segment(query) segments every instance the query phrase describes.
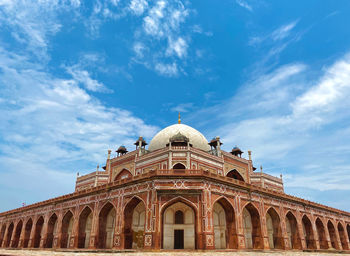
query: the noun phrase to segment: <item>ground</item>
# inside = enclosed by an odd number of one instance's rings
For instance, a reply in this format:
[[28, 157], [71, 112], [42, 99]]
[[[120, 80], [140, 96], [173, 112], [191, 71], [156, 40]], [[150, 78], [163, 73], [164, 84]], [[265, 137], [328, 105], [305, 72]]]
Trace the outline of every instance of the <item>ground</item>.
[[124, 256], [187, 256], [190, 254], [193, 256], [259, 256], [267, 256], [271, 255], [276, 256], [315, 256], [346, 255], [350, 255], [350, 253], [334, 252], [312, 252], [290, 251], [243, 251], [235, 252], [237, 251], [228, 252], [219, 251], [201, 252], [185, 251], [177, 252], [173, 251], [151, 252], [114, 252], [110, 251], [106, 252], [89, 251], [64, 251], [38, 250], [12, 250], [0, 249], [0, 256], [5, 256], [3, 255], [12, 256], [70, 256], [109, 256], [113, 255]]

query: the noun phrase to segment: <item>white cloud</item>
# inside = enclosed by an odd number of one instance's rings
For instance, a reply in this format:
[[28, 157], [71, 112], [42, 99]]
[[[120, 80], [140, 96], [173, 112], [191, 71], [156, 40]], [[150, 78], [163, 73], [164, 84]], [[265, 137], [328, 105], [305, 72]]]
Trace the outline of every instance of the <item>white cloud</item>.
[[249, 11], [253, 11], [252, 7], [245, 1], [243, 0], [236, 0], [236, 3], [240, 6], [248, 10]]
[[92, 79], [90, 74], [87, 70], [83, 70], [81, 69], [77, 66], [66, 67], [67, 72], [71, 75], [75, 81], [81, 84], [87, 89], [91, 91], [98, 91], [102, 92], [104, 91], [108, 91], [106, 87], [101, 83], [98, 81], [94, 79]]
[[168, 64], [161, 63], [157, 63], [155, 66], [155, 70], [161, 74], [161, 75], [168, 76], [176, 76], [178, 73], [178, 69], [176, 63]]
[[167, 55], [171, 55], [175, 54], [180, 58], [186, 57], [187, 52], [187, 48], [188, 46], [186, 41], [181, 37], [180, 37], [175, 40], [169, 38], [169, 44], [167, 49], [166, 52]]
[[193, 110], [193, 103], [181, 103], [183, 104], [178, 104], [178, 105], [171, 108], [170, 110], [173, 112], [180, 112], [184, 113], [189, 112], [192, 108]]
[[271, 37], [274, 41], [281, 40], [287, 37], [290, 33], [293, 28], [297, 25], [298, 21], [299, 20], [296, 20], [292, 22], [287, 24], [280, 27], [274, 31], [272, 32]]
[[148, 5], [147, 1], [143, 0], [131, 0], [129, 7], [130, 9], [134, 14], [139, 16], [143, 14], [146, 9], [147, 9]]

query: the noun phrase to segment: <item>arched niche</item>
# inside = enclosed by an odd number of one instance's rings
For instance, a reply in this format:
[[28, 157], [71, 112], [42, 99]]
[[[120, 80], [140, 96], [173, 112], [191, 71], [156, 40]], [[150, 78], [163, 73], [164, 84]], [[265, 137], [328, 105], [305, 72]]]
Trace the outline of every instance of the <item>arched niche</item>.
[[13, 248], [17, 248], [18, 246], [20, 237], [23, 224], [22, 220], [21, 220], [17, 223], [16, 227], [13, 241], [12, 242], [12, 246]]
[[107, 202], [101, 210], [99, 216], [99, 222], [98, 243], [98, 248], [107, 248], [109, 249], [113, 247], [113, 241], [115, 225], [116, 216], [116, 212], [114, 207], [111, 203]]
[[44, 220], [43, 216], [40, 216], [37, 221], [35, 226], [34, 243], [34, 248], [38, 248], [40, 247], [40, 243], [42, 236]]
[[2, 247], [2, 244], [4, 239], [6, 228], [6, 224], [4, 224], [1, 226], [0, 235], [0, 247]]
[[266, 215], [266, 222], [268, 237], [270, 249], [282, 249], [284, 248], [284, 244], [281, 227], [280, 222], [280, 218], [278, 214], [275, 209], [271, 207], [267, 212]]
[[123, 180], [128, 179], [132, 177], [132, 175], [130, 171], [126, 169], [121, 170], [119, 173], [118, 173], [114, 179], [114, 181]]
[[180, 163], [176, 163], [173, 167], [174, 170], [182, 170], [186, 169], [185, 165], [184, 165]]
[[4, 247], [10, 247], [11, 240], [13, 229], [14, 231], [14, 223], [12, 222], [8, 227], [7, 232], [6, 243]]
[[31, 217], [29, 220], [28, 219], [25, 225], [25, 231], [23, 243], [23, 248], [27, 248], [29, 246], [29, 242], [31, 231], [33, 227], [33, 222]]
[[227, 177], [242, 181], [244, 182], [245, 181], [244, 179], [239, 172], [235, 169], [234, 169], [230, 171], [226, 174]]
[[260, 218], [258, 210], [250, 203], [243, 209], [243, 213], [242, 215], [243, 219], [243, 223], [245, 240], [246, 248], [251, 249], [251, 248], [258, 249], [262, 249], [263, 247]]
[[[187, 204], [183, 202], [179, 201], [167, 206], [163, 212], [162, 217], [162, 249], [195, 249], [195, 234], [196, 236], [195, 227], [195, 213], [193, 209]], [[176, 215], [184, 217], [180, 223], [176, 222]]]
[[343, 225], [339, 222], [337, 226], [340, 239], [343, 251], [344, 250], [349, 250], [348, 244], [346, 240], [346, 236], [345, 231]]
[[69, 248], [69, 242], [72, 234], [73, 224], [74, 220], [73, 215], [71, 211], [68, 211], [64, 216], [62, 220], [61, 233], [61, 240], [60, 247], [63, 248]]
[[289, 241], [289, 245], [291, 249], [297, 249], [301, 250], [302, 248], [302, 246], [299, 232], [298, 227], [297, 220], [295, 216], [290, 212], [289, 211], [286, 215], [286, 229]]
[[332, 222], [329, 220], [327, 224], [327, 228], [328, 230], [331, 243], [332, 248], [339, 250], [340, 249], [339, 246], [337, 239], [336, 232], [335, 228]]
[[85, 207], [83, 211], [81, 213], [79, 217], [78, 232], [78, 248], [89, 248], [90, 237], [91, 233], [92, 225], [92, 216], [93, 218], [92, 210], [89, 208], [91, 207]]
[[328, 243], [326, 237], [325, 229], [322, 221], [318, 218], [317, 217], [315, 224], [316, 224], [316, 228], [318, 235], [319, 242], [320, 246], [320, 249], [328, 249]]
[[124, 208], [124, 226], [123, 230], [124, 236], [124, 249], [140, 249], [144, 247], [144, 236], [146, 217], [145, 206], [143, 201], [136, 197], [133, 197]]
[[226, 198], [221, 198], [215, 202], [213, 206], [213, 218], [214, 234], [215, 238], [214, 240], [216, 249], [236, 249], [238, 246], [236, 228], [235, 212], [232, 206]]
[[54, 212], [50, 218], [48, 222], [47, 233], [46, 246], [44, 247], [48, 248], [52, 248], [53, 246], [53, 242], [54, 238], [57, 234], [57, 216]]
[[302, 224], [304, 236], [307, 248], [310, 249], [316, 249], [316, 245], [314, 236], [311, 222], [309, 218], [305, 215], [304, 215], [302, 219]]

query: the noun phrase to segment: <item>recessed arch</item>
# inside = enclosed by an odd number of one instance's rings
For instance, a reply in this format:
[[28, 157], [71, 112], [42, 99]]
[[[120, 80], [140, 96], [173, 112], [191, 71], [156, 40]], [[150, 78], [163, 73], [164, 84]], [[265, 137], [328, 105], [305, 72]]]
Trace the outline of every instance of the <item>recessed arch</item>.
[[[161, 248], [166, 249], [196, 249], [196, 245], [197, 237], [196, 239], [197, 229], [196, 221], [197, 219], [197, 211], [195, 207], [190, 203], [182, 197], [176, 197], [166, 203], [161, 209]], [[184, 224], [175, 224], [175, 213], [180, 210], [184, 213]]]
[[90, 237], [92, 226], [92, 222], [93, 212], [89, 206], [85, 206], [85, 207], [80, 214], [79, 218], [78, 229], [78, 248], [87, 248], [89, 247]]
[[42, 216], [40, 216], [37, 221], [35, 226], [34, 243], [34, 248], [39, 248], [40, 246], [40, 241], [41, 241], [44, 222], [44, 217]]
[[328, 220], [327, 225], [327, 227], [331, 243], [332, 248], [339, 250], [340, 248], [339, 249], [339, 244], [337, 240], [336, 231], [334, 226], [331, 220]]
[[53, 247], [53, 243], [54, 239], [57, 234], [57, 219], [58, 219], [56, 214], [54, 212], [49, 219], [48, 224], [46, 244], [45, 247], [47, 248], [51, 248]]
[[4, 224], [1, 226], [0, 235], [0, 247], [2, 247], [2, 244], [4, 239], [6, 228], [6, 224]]
[[226, 174], [227, 177], [242, 181], [244, 182], [245, 181], [242, 175], [235, 169], [234, 169], [230, 171]]
[[186, 169], [185, 165], [181, 163], [176, 163], [173, 167], [174, 170], [181, 170]]
[[115, 224], [116, 216], [116, 212], [115, 208], [112, 203], [108, 202], [102, 207], [102, 208], [99, 214], [98, 239], [98, 243], [97, 247], [100, 248], [109, 248], [109, 249], [113, 247], [113, 243]]
[[32, 218], [29, 218], [26, 223], [25, 226], [25, 231], [23, 243], [23, 248], [25, 248], [29, 247], [29, 242], [31, 231], [33, 227], [33, 222]]
[[266, 223], [268, 235], [270, 249], [283, 249], [284, 247], [284, 242], [282, 234], [280, 218], [279, 215], [276, 210], [272, 207], [270, 207], [266, 213]]
[[74, 219], [73, 214], [69, 209], [65, 214], [62, 220], [61, 232], [61, 236], [60, 247], [63, 248], [69, 248], [69, 243], [72, 233]]
[[286, 215], [286, 229], [289, 240], [289, 244], [291, 249], [297, 249], [301, 250], [302, 248], [302, 246], [299, 232], [298, 227], [297, 220], [293, 213], [289, 211]]
[[251, 203], [248, 203], [243, 209], [242, 215], [243, 219], [243, 224], [245, 240], [246, 248], [262, 249], [263, 248], [263, 244], [261, 228], [260, 216], [259, 212], [255, 206]]
[[350, 224], [348, 224], [346, 225], [347, 229], [346, 227], [348, 235], [348, 239], [349, 241], [348, 242], [350, 243]]
[[23, 221], [21, 220], [17, 223], [16, 227], [13, 241], [12, 242], [12, 246], [10, 247], [17, 248], [19, 244], [19, 241], [22, 229], [23, 223]]
[[346, 240], [346, 236], [345, 232], [344, 227], [341, 223], [340, 221], [337, 226], [338, 231], [340, 239], [340, 240], [342, 247], [343, 250], [349, 250], [348, 244]]
[[309, 218], [305, 215], [304, 215], [302, 219], [302, 223], [304, 235], [305, 240], [307, 249], [316, 249], [316, 245], [313, 231], [312, 226], [312, 224]]
[[328, 243], [326, 237], [325, 229], [323, 223], [320, 219], [321, 218], [317, 218], [315, 224], [316, 224], [316, 228], [318, 236], [320, 247], [320, 249], [328, 249]]
[[13, 229], [14, 231], [14, 224], [12, 221], [8, 227], [7, 232], [6, 243], [4, 247], [10, 247], [11, 240]]
[[214, 230], [215, 240], [214, 238], [215, 244], [215, 248], [220, 249], [238, 249], [238, 239], [236, 229], [236, 223], [235, 212], [233, 207], [231, 203], [224, 197], [219, 197], [214, 203], [212, 208], [213, 210], [213, 220]]
[[125, 168], [123, 169], [115, 176], [114, 181], [122, 180], [131, 178], [133, 176], [131, 172], [127, 169]]
[[144, 235], [146, 219], [146, 215], [145, 204], [143, 200], [138, 197], [134, 196], [124, 207], [124, 225], [123, 229], [124, 239], [124, 249], [138, 249], [143, 248], [144, 244]]

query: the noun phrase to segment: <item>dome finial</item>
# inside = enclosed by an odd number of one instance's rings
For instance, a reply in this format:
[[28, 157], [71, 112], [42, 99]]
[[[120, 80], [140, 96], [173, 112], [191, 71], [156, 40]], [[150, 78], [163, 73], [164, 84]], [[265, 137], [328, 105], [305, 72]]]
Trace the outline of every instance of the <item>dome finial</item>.
[[181, 120], [180, 113], [179, 111], [178, 118], [178, 124], [181, 124]]

